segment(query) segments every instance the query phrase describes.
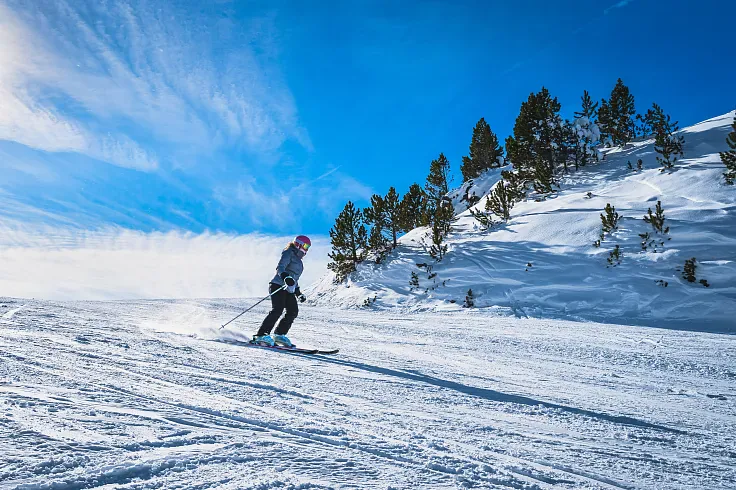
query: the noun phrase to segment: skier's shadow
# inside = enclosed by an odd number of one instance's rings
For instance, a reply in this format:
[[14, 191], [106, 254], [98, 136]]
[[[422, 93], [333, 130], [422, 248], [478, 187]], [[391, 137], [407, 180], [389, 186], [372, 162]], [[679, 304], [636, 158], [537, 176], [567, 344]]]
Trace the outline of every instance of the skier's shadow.
[[[414, 372], [409, 372], [357, 362], [322, 356], [309, 355], [308, 358], [331, 364], [339, 365], [361, 370], [423, 383], [451, 390], [496, 402], [517, 404], [558, 410], [572, 414], [609, 422], [638, 427], [663, 431], [679, 434], [685, 434], [687, 432], [627, 416], [613, 415], [539, 400], [519, 395], [505, 393], [491, 389], [475, 387], [456, 382]], [[300, 355], [295, 353], [288, 353], [292, 355]]]

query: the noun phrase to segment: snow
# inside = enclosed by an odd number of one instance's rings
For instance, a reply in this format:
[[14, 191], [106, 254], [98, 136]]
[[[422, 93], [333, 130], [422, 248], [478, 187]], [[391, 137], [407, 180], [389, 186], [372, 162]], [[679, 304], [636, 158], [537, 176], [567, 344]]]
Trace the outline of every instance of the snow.
[[445, 312], [414, 312], [304, 307], [290, 337], [303, 346], [340, 347], [336, 356], [307, 356], [232, 345], [215, 340], [244, 339], [256, 329], [266, 310], [261, 305], [230, 328], [219, 330], [218, 326], [252, 303], [238, 300], [182, 300], [98, 302], [43, 302], [0, 299], [0, 452], [0, 489], [202, 489], [449, 488], [543, 489], [562, 488], [736, 488], [736, 346], [731, 335], [544, 319], [522, 319], [472, 310]]
[[[481, 230], [461, 200], [466, 193], [485, 196], [500, 178], [500, 169], [494, 169], [449, 194], [459, 215], [449, 242], [449, 253], [442, 262], [436, 264], [426, 251], [427, 229], [415, 229], [400, 239], [400, 245], [383, 264], [362, 263], [347, 283], [335, 285], [331, 275], [324, 276], [309, 292], [316, 305], [348, 307], [362, 307], [369, 298], [373, 309], [397, 309], [401, 311], [460, 310], [468, 289], [473, 290], [476, 306], [492, 315], [598, 321], [642, 325], [733, 332], [736, 325], [736, 190], [724, 184], [719, 152], [728, 149], [725, 140], [735, 116], [732, 112], [681, 130], [685, 140], [685, 154], [672, 172], [660, 172], [652, 140], [638, 140], [622, 148], [606, 149], [602, 161], [570, 174], [564, 179], [559, 193], [542, 201], [531, 197], [512, 208], [510, 222], [494, 226], [490, 231]], [[661, 252], [642, 251], [640, 233], [654, 231], [642, 218], [659, 200], [663, 205], [670, 237]], [[622, 215], [618, 230], [604, 240], [600, 249], [593, 246], [601, 231], [600, 215], [608, 202]], [[691, 256], [697, 258], [696, 278], [707, 280], [711, 287], [686, 282], [678, 271]], [[619, 244], [624, 256], [620, 266], [608, 267], [607, 256]], [[420, 288], [409, 287], [412, 271], [420, 276]], [[432, 263], [434, 277], [417, 267], [418, 263]], [[629, 170], [627, 161], [636, 168], [636, 160], [643, 159], [643, 171]], [[481, 211], [486, 204], [483, 196], [474, 208]], [[658, 281], [667, 282], [667, 287], [658, 286]]]

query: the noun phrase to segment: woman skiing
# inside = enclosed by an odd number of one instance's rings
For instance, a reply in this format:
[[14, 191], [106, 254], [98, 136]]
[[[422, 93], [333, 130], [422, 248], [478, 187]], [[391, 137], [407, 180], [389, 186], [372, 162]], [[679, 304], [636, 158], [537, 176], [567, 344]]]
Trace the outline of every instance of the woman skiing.
[[[276, 270], [276, 274], [269, 284], [269, 290], [272, 302], [272, 309], [266, 317], [257, 333], [253, 338], [252, 343], [271, 346], [278, 345], [289, 347], [295, 347], [286, 335], [298, 313], [297, 299], [303, 303], [307, 298], [301, 293], [298, 281], [304, 269], [302, 260], [307, 253], [311, 245], [310, 238], [299, 234], [283, 251]], [[281, 316], [285, 309], [287, 314], [280, 321], [275, 331], [274, 338], [270, 335], [274, 326]]]

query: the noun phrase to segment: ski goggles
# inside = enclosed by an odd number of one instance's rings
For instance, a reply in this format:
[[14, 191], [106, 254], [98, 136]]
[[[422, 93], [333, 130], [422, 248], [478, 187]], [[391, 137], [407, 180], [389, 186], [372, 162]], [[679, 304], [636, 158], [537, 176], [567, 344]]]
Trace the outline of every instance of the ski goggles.
[[295, 242], [299, 248], [306, 252], [309, 250], [310, 246], [310, 244], [301, 242]]

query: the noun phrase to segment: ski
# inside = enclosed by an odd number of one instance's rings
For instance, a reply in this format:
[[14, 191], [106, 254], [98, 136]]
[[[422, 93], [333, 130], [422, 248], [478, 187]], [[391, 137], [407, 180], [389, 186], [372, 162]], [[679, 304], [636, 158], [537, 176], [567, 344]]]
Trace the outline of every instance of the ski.
[[218, 339], [214, 341], [245, 347], [257, 348], [274, 350], [304, 354], [316, 355], [330, 355], [338, 353], [339, 349], [326, 350], [316, 349], [310, 349], [294, 347], [293, 348], [277, 345], [273, 346], [254, 344], [250, 342], [233, 340]]

